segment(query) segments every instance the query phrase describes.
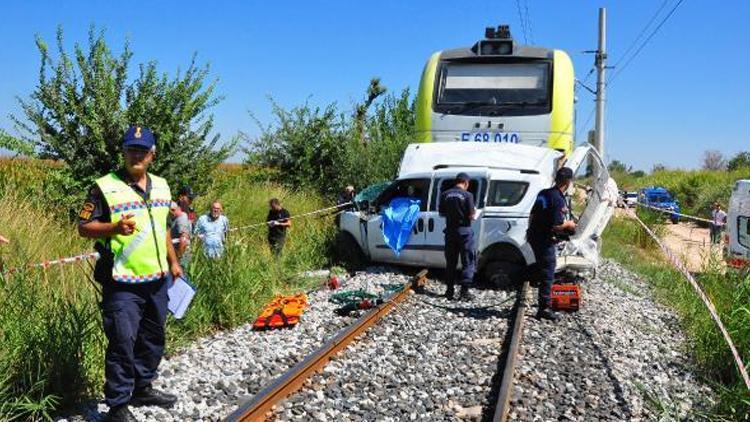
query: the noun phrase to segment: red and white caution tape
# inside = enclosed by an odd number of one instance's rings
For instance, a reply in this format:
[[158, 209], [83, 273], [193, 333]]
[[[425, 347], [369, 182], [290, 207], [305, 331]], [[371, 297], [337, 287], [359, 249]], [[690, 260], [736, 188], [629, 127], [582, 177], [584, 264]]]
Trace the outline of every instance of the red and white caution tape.
[[669, 261], [690, 283], [700, 298], [708, 309], [710, 314], [723, 336], [731, 351], [738, 369], [748, 390], [750, 390], [750, 378], [740, 355], [729, 334], [721, 320], [715, 307], [696, 281], [683, 262], [666, 246], [644, 222], [635, 215], [635, 218], [649, 235], [653, 238]]
[[[32, 269], [39, 268], [46, 269], [52, 266], [70, 264], [84, 261], [90, 259], [98, 260], [101, 255], [97, 252], [91, 252], [69, 257], [64, 257], [60, 258], [8, 269], [1, 273], [8, 275], [21, 271], [23, 269]], [[325, 208], [298, 215], [289, 217], [288, 219], [301, 218], [323, 213], [329, 211], [338, 210], [353, 203], [349, 202], [339, 205]], [[264, 226], [267, 226], [268, 222], [263, 222], [230, 229], [229, 232]], [[173, 239], [171, 243], [175, 244], [180, 243], [181, 239]], [[279, 222], [287, 219], [275, 220]], [[199, 234], [195, 237], [202, 237]]]
[[664, 213], [677, 215], [677, 216], [691, 220], [704, 222], [709, 223], [713, 223], [713, 221], [708, 219], [703, 218], [689, 215], [676, 212], [668, 209], [651, 206], [640, 202], [636, 202], [637, 205], [645, 208], [650, 209]]
[[30, 269], [39, 268], [46, 269], [51, 266], [69, 264], [84, 261], [90, 259], [98, 260], [101, 255], [97, 252], [92, 252], [69, 257], [65, 257], [33, 264], [26, 265], [21, 267], [11, 268], [3, 272], [5, 274], [12, 274], [20, 271], [23, 269]]
[[229, 229], [228, 232], [238, 231], [247, 229], [267, 226], [269, 222], [281, 222], [298, 218], [306, 217], [323, 213], [329, 211], [338, 210], [342, 208], [353, 204], [353, 202], [348, 202], [342, 204], [313, 211], [310, 212], [292, 216], [284, 219], [280, 219], [257, 223], [252, 224]]

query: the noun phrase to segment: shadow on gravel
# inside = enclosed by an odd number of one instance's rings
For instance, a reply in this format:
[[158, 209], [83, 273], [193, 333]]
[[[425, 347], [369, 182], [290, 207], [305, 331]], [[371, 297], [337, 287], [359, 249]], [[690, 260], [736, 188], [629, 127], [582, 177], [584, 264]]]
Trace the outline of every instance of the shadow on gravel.
[[583, 326], [578, 318], [574, 319], [580, 331], [589, 341], [593, 349], [596, 353], [605, 370], [606, 374], [610, 381], [617, 399], [617, 404], [622, 410], [624, 419], [628, 419], [632, 416], [630, 408], [624, 396], [624, 391], [621, 383], [614, 374], [610, 361], [596, 342], [594, 338], [587, 328]]
[[[499, 306], [506, 304], [516, 298], [512, 297], [502, 301], [482, 306], [466, 306], [462, 304], [455, 306], [447, 306], [435, 303], [421, 298], [416, 298], [419, 302], [425, 305], [445, 310], [445, 311], [465, 317], [482, 320], [495, 317], [500, 318], [509, 318], [511, 313], [511, 309], [493, 309]], [[442, 297], [442, 295], [429, 292], [425, 292], [422, 296], [437, 297]]]

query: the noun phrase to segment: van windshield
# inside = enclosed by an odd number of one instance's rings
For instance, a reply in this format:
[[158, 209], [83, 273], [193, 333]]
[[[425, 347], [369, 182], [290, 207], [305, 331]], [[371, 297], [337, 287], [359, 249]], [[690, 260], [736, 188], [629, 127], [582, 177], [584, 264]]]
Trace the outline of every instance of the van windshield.
[[480, 63], [448, 62], [441, 69], [435, 112], [465, 115], [532, 115], [550, 113], [550, 90], [549, 62], [503, 63]]

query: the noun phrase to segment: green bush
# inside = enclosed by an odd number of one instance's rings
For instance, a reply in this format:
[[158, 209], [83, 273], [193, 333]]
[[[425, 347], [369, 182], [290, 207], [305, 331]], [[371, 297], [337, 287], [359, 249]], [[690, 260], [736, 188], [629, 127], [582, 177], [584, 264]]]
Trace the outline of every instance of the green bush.
[[36, 43], [41, 61], [38, 84], [28, 99], [19, 99], [22, 115], [10, 117], [21, 131], [21, 138], [14, 138], [0, 131], [0, 146], [39, 158], [60, 161], [60, 166], [51, 200], [58, 207], [72, 206], [74, 211], [95, 179], [122, 165], [121, 138], [128, 125], [139, 124], [151, 128], [157, 139], [157, 156], [151, 171], [164, 177], [175, 187], [190, 182], [199, 190], [204, 189], [210, 172], [235, 150], [237, 139], [220, 146], [218, 136], [208, 136], [213, 128], [213, 116], [207, 112], [223, 98], [214, 95], [216, 81], [207, 82], [210, 67], [197, 64], [194, 56], [183, 72], [178, 71], [173, 78], [159, 71], [154, 61], [139, 65], [137, 74], [133, 74], [130, 67], [132, 52], [127, 42], [119, 56], [115, 56], [106, 43], [103, 32], [91, 27], [87, 47], [75, 44], [71, 52], [65, 49], [62, 27], [58, 29], [56, 48], [51, 52], [47, 43], [37, 36]]
[[403, 153], [407, 145], [414, 140], [414, 102], [407, 88], [398, 95], [386, 95], [374, 105], [371, 115], [365, 115], [362, 107], [356, 107], [357, 112], [353, 114], [342, 113], [336, 103], [317, 108], [306, 104], [287, 110], [273, 103], [274, 123], [268, 126], [261, 126], [261, 135], [251, 141], [246, 151], [246, 163], [254, 166], [274, 169], [277, 173], [273, 179], [287, 186], [312, 188], [325, 195], [332, 195], [342, 190], [344, 186], [351, 184], [360, 189], [377, 182], [389, 180], [395, 177]]
[[[44, 419], [85, 397], [100, 397], [103, 380], [103, 355], [106, 342], [101, 329], [98, 286], [92, 281], [89, 262], [6, 274], [0, 271], [0, 420]], [[266, 229], [264, 223], [256, 228], [229, 233], [225, 257], [218, 260], [207, 259], [200, 252], [200, 245], [195, 243], [194, 259], [188, 271], [199, 292], [185, 318], [179, 321], [169, 318], [167, 329], [169, 354], [198, 336], [252, 321], [264, 303], [276, 293], [297, 291], [309, 288], [310, 280], [300, 279], [298, 273], [328, 265], [328, 252], [334, 231], [330, 217], [293, 220], [283, 258], [274, 259], [266, 243]], [[50, 164], [26, 159], [24, 167], [8, 161], [0, 162], [0, 175], [14, 175], [12, 180], [0, 178], [0, 226], [12, 243], [0, 246], [0, 265], [5, 271], [23, 264], [63, 256], [68, 256], [91, 250], [91, 243], [77, 236], [75, 227], [65, 218], [55, 218], [33, 193], [40, 190]], [[267, 202], [270, 197], [279, 197], [293, 215], [319, 209], [327, 205], [318, 195], [299, 191], [291, 191], [277, 184], [257, 181], [259, 171], [238, 166], [221, 166], [212, 175], [212, 183], [195, 206], [205, 210], [212, 199], [222, 200], [232, 227], [263, 223], [268, 209]]]

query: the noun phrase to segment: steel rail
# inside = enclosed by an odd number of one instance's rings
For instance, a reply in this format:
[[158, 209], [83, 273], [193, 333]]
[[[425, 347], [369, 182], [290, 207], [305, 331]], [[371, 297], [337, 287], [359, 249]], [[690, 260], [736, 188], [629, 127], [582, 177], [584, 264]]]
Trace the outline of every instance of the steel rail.
[[225, 421], [262, 421], [266, 419], [266, 415], [276, 404], [301, 388], [306, 380], [316, 372], [324, 367], [336, 353], [343, 349], [358, 336], [390, 312], [397, 304], [405, 299], [413, 288], [423, 285], [427, 274], [427, 270], [422, 270], [412, 278], [411, 282], [405, 284], [405, 288], [393, 294], [383, 303], [365, 314], [354, 323], [341, 331], [333, 338], [309, 355], [305, 359], [286, 371], [248, 401], [244, 403], [233, 413], [226, 417]]
[[525, 281], [519, 291], [516, 306], [513, 329], [508, 350], [503, 368], [503, 373], [500, 385], [495, 411], [493, 418], [493, 422], [506, 422], [510, 408], [510, 399], [514, 377], [514, 370], [520, 345], [523, 329], [524, 318], [526, 310], [526, 298], [529, 287], [529, 282]]

